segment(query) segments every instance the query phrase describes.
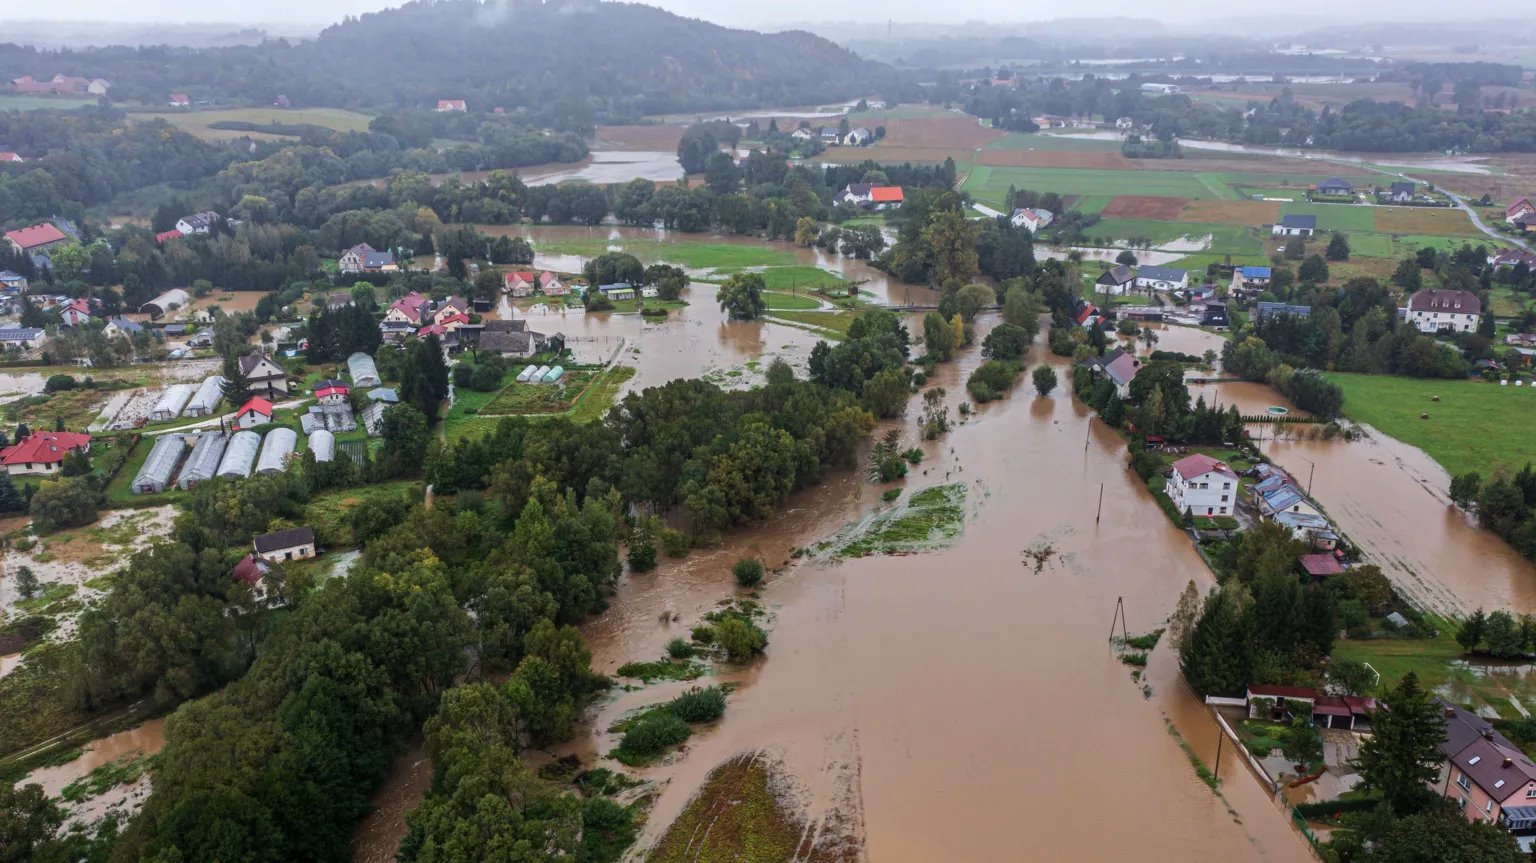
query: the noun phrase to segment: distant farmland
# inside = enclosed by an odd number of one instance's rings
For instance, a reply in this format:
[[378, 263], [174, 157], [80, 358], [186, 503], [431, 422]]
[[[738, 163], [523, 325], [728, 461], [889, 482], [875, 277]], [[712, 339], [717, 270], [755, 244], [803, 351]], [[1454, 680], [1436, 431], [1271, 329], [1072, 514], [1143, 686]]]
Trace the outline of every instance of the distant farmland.
[[210, 124], [221, 122], [242, 122], [258, 124], [305, 124], [332, 129], [340, 132], [355, 131], [367, 131], [373, 117], [344, 109], [318, 108], [283, 109], [269, 107], [202, 111], [198, 110], [130, 113], [129, 120], [141, 122], [153, 119], [163, 119], [195, 136], [211, 140], [224, 140], [246, 136], [276, 138], [281, 136], [210, 128]]

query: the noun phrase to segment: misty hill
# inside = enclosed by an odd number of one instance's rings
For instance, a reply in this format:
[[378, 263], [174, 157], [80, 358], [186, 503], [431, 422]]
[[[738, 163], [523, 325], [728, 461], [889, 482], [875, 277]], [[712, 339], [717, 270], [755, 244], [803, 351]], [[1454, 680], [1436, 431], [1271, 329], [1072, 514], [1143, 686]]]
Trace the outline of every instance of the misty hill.
[[599, 111], [613, 118], [649, 113], [729, 110], [746, 106], [814, 104], [869, 95], [893, 80], [892, 71], [807, 32], [768, 34], [726, 28], [639, 4], [568, 0], [419, 0], [399, 8], [348, 19], [323, 31], [317, 39], [293, 43], [282, 40], [198, 51], [114, 48], [54, 54], [10, 47], [0, 48], [0, 76], [64, 74], [104, 77], [114, 82], [113, 98], [159, 104], [172, 92], [186, 92], [193, 100], [238, 101], [265, 106], [281, 93], [297, 106], [330, 106], [385, 109], [434, 106], [439, 99], [465, 99], [471, 111], [527, 109], [537, 116], [572, 116]]

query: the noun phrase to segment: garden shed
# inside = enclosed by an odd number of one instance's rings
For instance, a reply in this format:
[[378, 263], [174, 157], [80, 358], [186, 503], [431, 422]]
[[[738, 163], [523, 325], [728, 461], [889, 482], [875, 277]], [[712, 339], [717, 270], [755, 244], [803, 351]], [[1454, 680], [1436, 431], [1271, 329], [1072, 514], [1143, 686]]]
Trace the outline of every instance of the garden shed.
[[179, 487], [185, 490], [193, 488], [197, 483], [211, 479], [216, 475], [229, 438], [221, 432], [210, 432], [195, 436], [192, 452], [182, 470], [178, 483]]
[[223, 387], [226, 379], [220, 375], [212, 375], [203, 381], [185, 407], [184, 414], [189, 417], [202, 417], [211, 415], [216, 409], [223, 396]]
[[273, 474], [281, 472], [286, 469], [288, 456], [293, 453], [297, 445], [297, 434], [293, 429], [281, 427], [272, 430], [266, 435], [256, 467], [257, 472], [264, 474]]
[[162, 493], [170, 483], [171, 478], [185, 451], [186, 444], [181, 435], [162, 435], [155, 442], [146, 460], [132, 482], [132, 490], [135, 494]]
[[261, 446], [261, 435], [250, 431], [239, 431], [232, 436], [225, 450], [216, 475], [220, 477], [249, 477], [258, 452]]
[[193, 395], [193, 387], [188, 384], [175, 384], [166, 388], [149, 414], [149, 421], [161, 421], [173, 419], [181, 415], [182, 411], [186, 406]]

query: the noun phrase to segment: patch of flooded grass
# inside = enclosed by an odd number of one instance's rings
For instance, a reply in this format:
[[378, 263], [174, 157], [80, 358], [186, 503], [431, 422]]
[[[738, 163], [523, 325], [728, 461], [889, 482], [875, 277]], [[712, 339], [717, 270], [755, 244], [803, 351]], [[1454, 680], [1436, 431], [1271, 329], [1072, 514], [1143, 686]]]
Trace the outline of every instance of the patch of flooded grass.
[[830, 553], [837, 557], [862, 557], [875, 554], [905, 554], [937, 550], [946, 547], [962, 533], [964, 521], [964, 506], [967, 488], [962, 482], [924, 488], [911, 495], [905, 503], [877, 513], [854, 525], [815, 549], [816, 553]]
[[764, 757], [755, 754], [738, 756], [714, 769], [701, 788], [646, 858], [654, 863], [705, 863], [709, 861], [738, 861], [742, 863], [780, 863], [787, 860], [822, 861], [831, 859], [813, 849], [801, 849], [804, 827], [777, 791], [773, 767]]
[[1220, 779], [1208, 769], [1170, 720], [1165, 718], [1165, 725], [1169, 734], [1184, 752], [1199, 778], [1214, 791], [1219, 792]]
[[66, 785], [60, 792], [60, 797], [67, 802], [76, 803], [98, 796], [120, 785], [133, 783], [154, 766], [158, 756], [133, 756], [114, 761], [97, 767], [85, 776]]
[[692, 660], [674, 660], [669, 658], [648, 662], [630, 662], [619, 667], [616, 672], [617, 676], [640, 680], [648, 684], [661, 680], [691, 681], [703, 676], [709, 672], [707, 666]]

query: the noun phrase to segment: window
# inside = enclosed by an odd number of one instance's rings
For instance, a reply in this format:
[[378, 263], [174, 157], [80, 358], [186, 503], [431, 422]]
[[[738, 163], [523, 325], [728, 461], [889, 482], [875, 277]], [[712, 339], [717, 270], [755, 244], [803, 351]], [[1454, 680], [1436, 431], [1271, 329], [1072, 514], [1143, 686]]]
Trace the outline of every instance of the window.
[[1536, 799], [1536, 785], [1532, 785], [1526, 789], [1526, 799]]
[[1485, 804], [1485, 813], [1491, 813], [1493, 806], [1493, 800], [1489, 799]]
[[1482, 756], [1472, 756], [1468, 762], [1469, 766], [1474, 766], [1482, 760]]
[[1222, 488], [1224, 490], [1230, 490], [1231, 486], [1231, 482], [1224, 482]]
[[1223, 503], [1227, 502], [1229, 499], [1229, 495], [1222, 495], [1220, 499]]
[[1469, 779], [1465, 773], [1461, 773], [1456, 781], [1457, 786], [1464, 790], [1469, 790]]
[[1502, 778], [1494, 783], [1494, 789], [1496, 790], [1502, 788], [1503, 785], [1507, 783]]

